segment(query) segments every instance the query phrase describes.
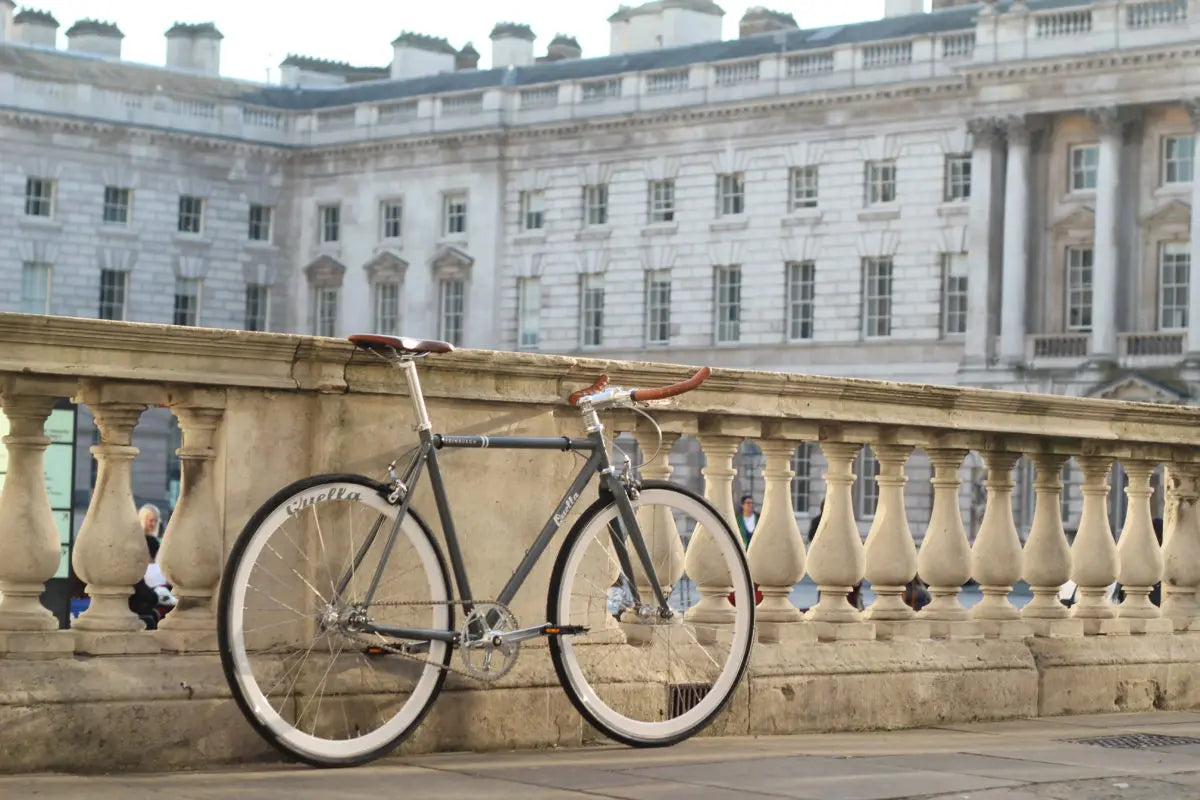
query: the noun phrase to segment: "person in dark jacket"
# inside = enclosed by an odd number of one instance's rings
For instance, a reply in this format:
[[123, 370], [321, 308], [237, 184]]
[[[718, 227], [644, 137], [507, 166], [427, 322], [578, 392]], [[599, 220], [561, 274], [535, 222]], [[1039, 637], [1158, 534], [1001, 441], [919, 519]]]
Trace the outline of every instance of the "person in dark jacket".
[[[133, 593], [129, 599], [129, 607], [143, 622], [148, 630], [156, 630], [160, 619], [158, 608], [160, 604], [159, 594], [147, 584], [144, 576], [133, 587]], [[155, 561], [160, 543], [157, 538], [150, 535], [145, 536], [148, 553], [148, 564]]]

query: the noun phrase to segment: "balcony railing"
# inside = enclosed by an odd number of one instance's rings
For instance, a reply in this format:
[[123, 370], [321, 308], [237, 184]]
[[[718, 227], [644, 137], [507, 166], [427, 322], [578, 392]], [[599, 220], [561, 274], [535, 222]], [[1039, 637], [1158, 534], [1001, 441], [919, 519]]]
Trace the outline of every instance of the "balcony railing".
[[1126, 10], [1126, 20], [1128, 28], [1135, 29], [1157, 27], [1175, 24], [1186, 21], [1188, 17], [1188, 0], [1152, 0], [1128, 6]]
[[1119, 356], [1131, 358], [1167, 358], [1172, 359], [1184, 355], [1186, 334], [1182, 331], [1169, 331], [1165, 332], [1137, 333], [1118, 333]]
[[[1200, 409], [786, 374], [718, 370], [702, 388], [653, 411], [662, 428], [663, 457], [640, 467], [644, 477], [667, 477], [679, 463], [705, 463], [703, 473], [675, 469], [732, 523], [738, 447], [752, 441], [764, 457], [762, 511], [747, 552], [752, 576], [765, 595], [758, 608], [759, 647], [742, 692], [716, 731], [771, 733], [867, 724], [897, 727], [928, 722], [1106, 710], [1194, 704], [1191, 670], [1172, 668], [1200, 660], [1197, 607], [1200, 479]], [[180, 747], [154, 749], [156, 767], [255, 757], [262, 752], [231, 706], [215, 659], [213, 596], [232, 541], [254, 510], [283, 484], [317, 471], [377, 474], [414, 439], [394, 370], [341, 340], [0, 313], [0, 405], [11, 427], [0, 507], [0, 676], [23, 724], [0, 728], [5, 769], [109, 767], [143, 754], [148, 741], [111, 710], [113, 702], [136, 703], [143, 717], [170, 713]], [[579, 435], [581, 421], [563, 398], [604, 371], [623, 386], [661, 385], [690, 373], [676, 366], [464, 350], [420, 363], [434, 424], [476, 433]], [[471, 565], [475, 587], [499, 587], [512, 561], [533, 541], [540, 513], [560, 500], [553, 481], [528, 481], [528, 456], [493, 450], [442, 462], [450, 493], [469, 487], [459, 526], [466, 551], [487, 555]], [[71, 564], [85, 578], [90, 607], [65, 631], [38, 600], [61, 563], [60, 538], [45, 485], [46, 419], [61, 397], [81, 403], [98, 423], [97, 482], [72, 548]], [[182, 432], [182, 487], [158, 560], [181, 602], [154, 632], [144, 631], [126, 603], [131, 584], [147, 567], [131, 486], [145, 413], [158, 405], [170, 410]], [[469, 715], [449, 714], [422, 729], [419, 746], [485, 747], [580, 742], [587, 735], [536, 656], [486, 693], [489, 714], [526, 714], [519, 731], [474, 725]], [[800, 535], [790, 488], [794, 453], [802, 444], [825, 465], [823, 517], [810, 544]], [[854, 469], [866, 444], [878, 463], [876, 505], [865, 543], [854, 516]], [[1035, 511], [1023, 546], [1014, 520], [1013, 471], [1023, 455], [1034, 471]], [[1072, 456], [1083, 475], [1081, 527], [1069, 542], [1061, 520], [1063, 464]], [[1109, 471], [1118, 460], [1128, 478], [1128, 511], [1116, 537], [1105, 504]], [[106, 747], [61, 748], [61, 729], [50, 724], [65, 704]], [[548, 571], [537, 571], [511, 607], [521, 621], [544, 618]], [[617, 413], [605, 420], [612, 434], [632, 434], [645, 454], [659, 446], [655, 429], [635, 414]], [[1151, 475], [1166, 466], [1164, 545], [1154, 536]], [[901, 598], [916, 573], [931, 586], [933, 602], [916, 613]], [[686, 554], [688, 573], [718, 575], [697, 536]], [[820, 601], [805, 614], [789, 598], [806, 574], [816, 586]], [[849, 588], [866, 581], [874, 598], [863, 613], [844, 601]], [[568, 477], [572, 457], [548, 455], [544, 475]], [[966, 494], [984, 510], [971, 539], [964, 521]], [[1057, 591], [1069, 579], [1078, 584], [1078, 603], [1068, 611]], [[624, 674], [615, 658], [611, 679], [633, 689], [648, 676]], [[982, 599], [966, 608], [962, 586], [971, 578], [982, 587]], [[840, 701], [813, 719], [809, 700], [835, 695]], [[1154, 691], [1131, 690], [1128, 675], [1154, 675]], [[1120, 581], [1125, 600], [1111, 604], [1107, 588]], [[933, 498], [904, 490], [931, 480]], [[530, 704], [562, 710], [529, 716]], [[450, 681], [451, 692], [471, 693], [471, 685]], [[12, 737], [43, 737], [34, 748]], [[426, 497], [414, 504], [434, 520]], [[793, 703], [781, 685], [804, 694]], [[1148, 598], [1161, 583], [1161, 606]], [[1013, 591], [1024, 580], [1033, 596]], [[1076, 691], [1083, 673], [1090, 691]]]
[[1060, 334], [1034, 334], [1027, 337], [1027, 356], [1028, 360], [1045, 359], [1077, 359], [1086, 357], [1089, 353], [1091, 337], [1090, 333], [1062, 333]]

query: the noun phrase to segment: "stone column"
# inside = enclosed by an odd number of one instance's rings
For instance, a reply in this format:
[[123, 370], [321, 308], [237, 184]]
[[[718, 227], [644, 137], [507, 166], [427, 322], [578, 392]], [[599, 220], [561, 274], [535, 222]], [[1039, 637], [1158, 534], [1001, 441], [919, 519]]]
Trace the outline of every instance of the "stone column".
[[970, 617], [981, 622], [985, 636], [1025, 636], [1029, 627], [1020, 623], [1018, 611], [1007, 598], [1013, 586], [1022, 576], [1022, 550], [1013, 515], [1012, 500], [1013, 481], [1012, 470], [1020, 457], [1019, 453], [988, 449], [982, 455], [989, 474], [986, 482], [987, 502], [983, 518], [972, 549], [972, 571], [984, 594], [981, 602], [971, 609]]
[[[1200, 360], [1200, 290], [1189, 292], [1187, 347], [1187, 352], [1193, 361]], [[1200, 213], [1192, 213], [1190, 219], [1190, 265], [1196, 265], [1193, 270], [1200, 270]], [[1196, 131], [1196, 140], [1200, 142], [1200, 98], [1189, 100], [1186, 104]], [[1200, 172], [1194, 165], [1191, 198], [1191, 206], [1193, 210], [1200, 209]]]
[[993, 169], [1000, 155], [1001, 130], [995, 118], [979, 118], [968, 121], [968, 128], [973, 137], [971, 169], [971, 191], [968, 242], [968, 312], [964, 351], [965, 363], [981, 366], [987, 365], [990, 305], [989, 299], [992, 252], [992, 224], [998, 186], [993, 182]]
[[1029, 126], [1023, 117], [1010, 117], [1006, 123], [1007, 138], [1002, 275], [1001, 326], [1000, 356], [1002, 361], [1010, 364], [1023, 362], [1025, 357], [1027, 278], [1029, 270], [1029, 227], [1030, 163], [1031, 155]]
[[[638, 508], [637, 517], [661, 588], [666, 596], [670, 595], [672, 588], [683, 576], [685, 551], [670, 507], [653, 505]], [[672, 470], [668, 456], [680, 437], [679, 433], [663, 431], [660, 452], [654, 460], [641, 466], [640, 473], [646, 480], [668, 480]], [[629, 643], [650, 643], [654, 630], [654, 625], [645, 625], [635, 614], [630, 614], [621, 620], [621, 626]], [[630, 557], [634, 583], [643, 602], [653, 598], [653, 587], [636, 554], [630, 548]], [[634, 433], [643, 457], [649, 457], [659, 445], [657, 434], [651, 431], [639, 430]]]
[[1126, 597], [1118, 609], [1119, 616], [1129, 624], [1131, 633], [1169, 633], [1173, 631], [1173, 623], [1168, 619], [1163, 619], [1161, 609], [1152, 604], [1148, 596], [1154, 585], [1162, 579], [1163, 563], [1161, 548], [1154, 534], [1150, 500], [1152, 495], [1150, 480], [1155, 467], [1154, 462], [1123, 460], [1122, 465], [1128, 477], [1128, 485], [1125, 490], [1128, 500], [1126, 519], [1117, 547], [1119, 576]]
[[[696, 626], [694, 632], [698, 642], [705, 644], [715, 642], [717, 626], [731, 624], [735, 613], [727, 598], [733, 588], [730, 576], [710, 532], [698, 525], [691, 538], [685, 556], [685, 569], [696, 585], [701, 600], [686, 612], [684, 619]], [[705, 478], [705, 496], [736, 533], [732, 495], [732, 481], [736, 474], [731, 462], [741, 442], [741, 437], [713, 434], [700, 434], [699, 439], [707, 463], [702, 471]], [[737, 602], [754, 602], [752, 598], [737, 598]]]
[[806, 555], [804, 541], [796, 522], [792, 501], [791, 482], [793, 475], [791, 461], [797, 442], [774, 438], [760, 441], [759, 446], [765, 458], [765, 490], [762, 511], [748, 550], [748, 559], [753, 579], [762, 592], [763, 598], [757, 609], [756, 622], [760, 642], [777, 642], [786, 636], [790, 641], [803, 630], [808, 639], [816, 638], [809, 626], [796, 626], [804, 618], [789, 599], [793, 587], [804, 576]]
[[0, 381], [0, 405], [9, 422], [9, 433], [3, 441], [8, 453], [7, 471], [0, 497], [0, 653], [64, 654], [74, 651], [70, 632], [58, 632], [59, 620], [39, 601], [46, 582], [56, 574], [61, 561], [61, 540], [51, 511], [44, 478], [44, 453], [50, 442], [44, 431], [44, 425], [59, 397], [73, 394], [75, 383], [13, 376]]
[[1092, 280], [1093, 284], [1092, 311], [1091, 354], [1096, 359], [1115, 360], [1117, 352], [1116, 288], [1118, 284], [1118, 197], [1120, 189], [1120, 156], [1123, 124], [1117, 108], [1092, 109], [1089, 113], [1099, 135], [1099, 151], [1095, 200]]
[[87, 583], [86, 590], [91, 600], [90, 606], [74, 623], [76, 651], [84, 653], [140, 653], [157, 652], [159, 648], [153, 636], [143, 633], [145, 625], [128, 607], [133, 584], [143, 577], [148, 564], [148, 550], [131, 491], [131, 462], [139, 451], [131, 445], [132, 432], [141, 414], [149, 405], [144, 387], [98, 381], [86, 381], [79, 398], [89, 406], [101, 434], [101, 443], [90, 449], [98, 462], [98, 477], [89, 507], [75, 543], [73, 561], [75, 572]]
[[876, 479], [879, 489], [879, 501], [865, 545], [865, 577], [870, 582], [876, 596], [875, 601], [863, 616], [875, 623], [877, 638], [928, 638], [930, 632], [928, 623], [913, 621], [916, 614], [904, 601], [903, 594], [907, 584], [917, 573], [917, 551], [908, 525], [904, 491], [906, 480], [904, 467], [913, 449], [908, 445], [878, 444], [873, 446], [880, 466]]
[[1050, 453], [1039, 453], [1031, 456], [1036, 468], [1035, 488], [1036, 502], [1031, 530], [1024, 549], [1024, 578], [1032, 587], [1033, 599], [1021, 611], [1021, 616], [1038, 636], [1082, 636], [1083, 624], [1069, 619], [1069, 610], [1059, 601], [1058, 592], [1071, 576], [1071, 551], [1061, 519], [1061, 469], [1069, 456]]
[[959, 470], [967, 451], [963, 449], [929, 447], [926, 451], [935, 471], [931, 481], [934, 488], [932, 508], [928, 527], [917, 557], [918, 573], [929, 585], [932, 600], [918, 616], [931, 622], [931, 634], [938, 637], [955, 638], [969, 635], [977, 626], [968, 621], [968, 613], [960, 599], [961, 587], [971, 576], [971, 550], [963, 522], [959, 499], [960, 480]]
[[1113, 459], [1103, 456], [1081, 456], [1076, 459], [1082, 470], [1084, 478], [1081, 488], [1083, 499], [1080, 522], [1072, 550], [1072, 579], [1077, 585], [1077, 602], [1071, 609], [1071, 617], [1083, 621], [1086, 634], [1105, 634], [1128, 633], [1128, 626], [1120, 623], [1108, 595], [1118, 573], [1117, 549], [1108, 518], [1108, 474]]
[[215, 434], [224, 414], [225, 392], [197, 389], [170, 396], [168, 405], [178, 418], [182, 433], [182, 445], [177, 452], [181, 462], [180, 496], [163, 538], [158, 560], [179, 604], [161, 623], [157, 638], [166, 650], [216, 650], [213, 597], [222, 569], [222, 538], [221, 492], [215, 473]]
[[1172, 620], [1176, 631], [1188, 630], [1197, 616], [1196, 592], [1200, 579], [1200, 516], [1197, 512], [1197, 503], [1200, 498], [1200, 464], [1171, 464], [1165, 472], [1167, 491], [1165, 495], [1162, 598], [1161, 613]]
[[809, 550], [808, 571], [818, 586], [819, 598], [818, 604], [808, 611], [807, 618], [817, 624], [818, 636], [823, 639], [874, 638], [874, 625], [861, 623], [861, 613], [847, 601], [847, 595], [864, 576], [865, 560], [864, 548], [853, 511], [852, 488], [855, 480], [852, 464], [860, 449], [860, 444], [828, 441], [820, 443], [827, 462], [825, 507]]

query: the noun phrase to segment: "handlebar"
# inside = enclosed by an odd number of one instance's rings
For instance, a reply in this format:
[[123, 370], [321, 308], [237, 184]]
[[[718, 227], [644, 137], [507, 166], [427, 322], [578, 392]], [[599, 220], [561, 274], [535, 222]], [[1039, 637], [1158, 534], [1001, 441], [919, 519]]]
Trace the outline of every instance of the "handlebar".
[[[662, 387], [647, 389], [636, 389], [624, 391], [614, 388], [605, 392], [609, 404], [625, 399], [631, 402], [645, 402], [669, 398], [695, 389], [710, 377], [712, 370], [708, 367], [703, 367], [687, 380]], [[607, 375], [601, 375], [591, 386], [573, 393], [568, 397], [569, 404], [576, 405], [585, 398], [595, 396], [608, 385], [609, 379]]]

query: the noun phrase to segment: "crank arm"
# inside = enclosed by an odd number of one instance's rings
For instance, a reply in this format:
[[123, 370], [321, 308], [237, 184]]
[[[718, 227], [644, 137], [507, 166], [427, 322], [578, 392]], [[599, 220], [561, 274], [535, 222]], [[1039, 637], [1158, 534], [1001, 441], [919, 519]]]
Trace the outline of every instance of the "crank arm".
[[543, 636], [569, 635], [586, 633], [589, 629], [585, 626], [577, 625], [556, 626], [547, 623], [540, 625], [498, 634], [493, 639], [498, 643], [519, 642]]

